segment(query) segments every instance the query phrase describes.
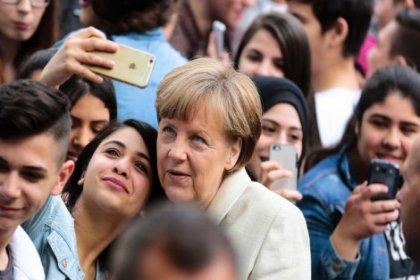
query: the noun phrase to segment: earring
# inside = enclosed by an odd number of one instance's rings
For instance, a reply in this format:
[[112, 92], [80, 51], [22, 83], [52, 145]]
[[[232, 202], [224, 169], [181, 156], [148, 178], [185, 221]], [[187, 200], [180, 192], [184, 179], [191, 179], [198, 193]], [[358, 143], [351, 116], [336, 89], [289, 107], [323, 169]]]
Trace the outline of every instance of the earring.
[[84, 182], [84, 176], [82, 176], [77, 183], [77, 185], [82, 186], [83, 186]]

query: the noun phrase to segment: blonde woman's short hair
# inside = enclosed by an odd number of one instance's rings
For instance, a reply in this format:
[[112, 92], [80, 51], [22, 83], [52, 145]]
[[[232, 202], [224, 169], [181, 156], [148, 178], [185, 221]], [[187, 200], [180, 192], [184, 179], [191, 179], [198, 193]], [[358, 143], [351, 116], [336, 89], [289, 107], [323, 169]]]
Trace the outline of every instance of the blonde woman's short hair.
[[242, 146], [238, 161], [229, 173], [235, 172], [246, 165], [252, 156], [256, 144], [261, 134], [261, 119], [262, 113], [260, 97], [254, 84], [247, 76], [238, 72], [230, 65], [208, 58], [198, 58], [172, 71], [162, 80], [157, 91], [156, 107], [159, 121], [164, 118], [184, 120], [191, 120], [197, 112], [204, 106], [217, 114], [217, 118], [221, 121], [220, 125], [228, 138], [234, 141], [241, 138]]

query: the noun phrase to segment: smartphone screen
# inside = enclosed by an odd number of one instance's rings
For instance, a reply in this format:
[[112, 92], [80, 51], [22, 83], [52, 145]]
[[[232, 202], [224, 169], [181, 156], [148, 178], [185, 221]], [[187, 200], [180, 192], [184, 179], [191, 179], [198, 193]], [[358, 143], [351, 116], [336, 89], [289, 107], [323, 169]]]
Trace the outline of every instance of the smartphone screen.
[[122, 82], [124, 82], [144, 89], [148, 84], [151, 74], [155, 64], [155, 56], [152, 54], [122, 45], [119, 45], [119, 49], [116, 53], [94, 52], [95, 54], [107, 59], [114, 61], [115, 65], [113, 69], [108, 69], [100, 67], [90, 66], [86, 66], [94, 72]]
[[284, 144], [271, 144], [269, 156], [271, 160], [278, 162], [282, 167], [292, 172], [292, 177], [277, 180], [273, 184], [273, 189], [285, 188], [295, 190], [297, 189], [297, 176], [298, 172], [297, 167], [297, 153], [296, 149], [294, 145]]

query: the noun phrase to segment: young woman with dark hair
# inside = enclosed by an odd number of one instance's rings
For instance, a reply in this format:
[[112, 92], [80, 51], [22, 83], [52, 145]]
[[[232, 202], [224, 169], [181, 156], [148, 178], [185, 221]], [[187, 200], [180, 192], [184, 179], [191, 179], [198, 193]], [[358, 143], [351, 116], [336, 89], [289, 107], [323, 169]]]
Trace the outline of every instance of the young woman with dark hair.
[[0, 0], [0, 7], [0, 83], [10, 82], [15, 79], [17, 71], [21, 62], [27, 57], [38, 50], [50, 47], [58, 38], [57, 5], [57, 0]]
[[296, 84], [307, 97], [310, 90], [311, 64], [310, 49], [306, 33], [301, 23], [292, 16], [288, 14], [269, 13], [260, 16], [254, 20], [245, 32], [240, 42], [233, 62], [238, 71], [242, 72], [250, 76], [262, 75], [288, 78]]
[[307, 172], [299, 183], [299, 189], [303, 195], [303, 199], [297, 203], [306, 218], [311, 239], [312, 273], [313, 279], [335, 279], [339, 278], [356, 279], [396, 279], [420, 274], [420, 270], [412, 267], [410, 259], [405, 257], [403, 249], [404, 242], [401, 234], [398, 216], [399, 202], [395, 199], [374, 201], [371, 197], [387, 192], [388, 188], [382, 184], [367, 184], [369, 165], [373, 159], [382, 159], [402, 166], [411, 150], [414, 140], [420, 133], [420, 75], [409, 68], [398, 66], [393, 66], [380, 70], [367, 80], [353, 118], [340, 145], [334, 150], [330, 150], [331, 155], [320, 162]]

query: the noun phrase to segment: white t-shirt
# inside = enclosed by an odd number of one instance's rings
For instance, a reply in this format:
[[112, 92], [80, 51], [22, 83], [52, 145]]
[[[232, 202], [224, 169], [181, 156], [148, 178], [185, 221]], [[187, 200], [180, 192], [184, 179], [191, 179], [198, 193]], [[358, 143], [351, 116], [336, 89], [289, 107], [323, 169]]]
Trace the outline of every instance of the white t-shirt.
[[341, 139], [345, 130], [347, 123], [353, 114], [355, 108], [360, 98], [361, 94], [360, 90], [355, 91], [343, 88], [335, 88], [324, 91], [315, 93], [315, 105], [317, 120], [317, 122], [321, 143], [323, 147], [331, 147], [337, 144]]

